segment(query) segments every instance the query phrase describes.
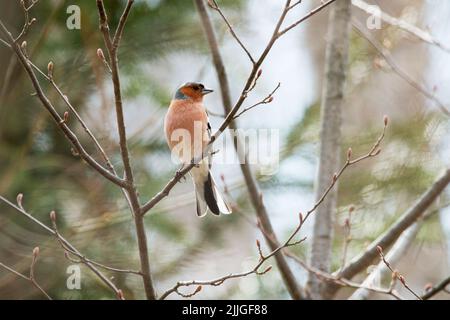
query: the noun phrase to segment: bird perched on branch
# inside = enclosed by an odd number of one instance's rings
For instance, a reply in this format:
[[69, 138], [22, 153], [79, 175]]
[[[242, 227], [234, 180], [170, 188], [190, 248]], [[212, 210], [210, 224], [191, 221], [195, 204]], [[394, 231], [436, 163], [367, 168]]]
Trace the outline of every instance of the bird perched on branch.
[[[205, 152], [210, 140], [211, 130], [206, 110], [203, 104], [203, 97], [214, 91], [206, 88], [203, 84], [194, 82], [188, 82], [178, 88], [171, 102], [166, 116], [164, 125], [167, 142], [172, 152], [172, 157], [176, 157], [181, 161], [183, 165], [189, 164], [193, 158], [198, 158]], [[205, 215], [208, 209], [215, 215], [231, 213], [231, 209], [224, 200], [218, 189], [210, 172], [211, 166], [211, 157], [207, 155], [204, 159], [191, 169], [190, 174], [193, 180], [196, 194], [197, 215], [201, 217]]]

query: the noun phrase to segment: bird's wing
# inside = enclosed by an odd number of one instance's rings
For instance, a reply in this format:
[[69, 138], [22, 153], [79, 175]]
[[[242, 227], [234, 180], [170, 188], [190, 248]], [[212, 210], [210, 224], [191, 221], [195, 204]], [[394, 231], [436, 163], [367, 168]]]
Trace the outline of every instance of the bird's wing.
[[208, 138], [210, 139], [212, 134], [212, 130], [211, 125], [209, 119], [208, 111], [207, 111], [205, 107], [205, 112], [207, 116], [207, 126]]
[[[210, 141], [212, 134], [212, 130], [207, 109], [205, 107], [205, 111], [207, 118], [207, 130], [208, 138]], [[208, 159], [209, 168], [211, 168], [212, 162], [212, 156], [210, 155], [209, 154]]]

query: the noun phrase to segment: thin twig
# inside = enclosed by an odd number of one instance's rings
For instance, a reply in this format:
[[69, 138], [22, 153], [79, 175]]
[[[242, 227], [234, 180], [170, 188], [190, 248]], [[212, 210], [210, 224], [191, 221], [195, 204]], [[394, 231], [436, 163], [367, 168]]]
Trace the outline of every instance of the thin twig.
[[27, 7], [24, 0], [20, 0], [20, 3], [22, 7], [22, 9], [24, 13], [24, 24], [22, 29], [20, 33], [14, 40], [15, 44], [16, 43], [24, 36], [25, 36], [28, 31], [29, 27], [34, 23], [37, 21], [33, 17], [30, 21], [29, 12], [38, 1], [39, 0], [30, 0], [33, 2]]
[[228, 27], [231, 34], [235, 39], [247, 55], [250, 60], [254, 66], [256, 64], [255, 60], [250, 52], [242, 42], [238, 36], [237, 35], [232, 26], [218, 5], [216, 1], [217, 0], [208, 0], [207, 2], [209, 6], [210, 7], [214, 10], [217, 11], [224, 21]]
[[[111, 267], [104, 264], [99, 263], [87, 258], [87, 257], [76, 251], [67, 246], [63, 240], [64, 239], [59, 232], [57, 228], [56, 221], [56, 214], [53, 210], [50, 214], [51, 219], [54, 233], [60, 245], [64, 251], [66, 258], [72, 262], [85, 264], [90, 263], [103, 269], [119, 273], [134, 274], [141, 276], [143, 275], [142, 272], [128, 269], [123, 269]], [[76, 260], [71, 257], [70, 258], [70, 254], [79, 258], [79, 260]]]
[[373, 6], [361, 0], [352, 0], [352, 4], [356, 7], [370, 15], [376, 15], [376, 17], [391, 25], [399, 28], [407, 32], [412, 35], [418, 39], [427, 43], [435, 46], [447, 53], [450, 53], [450, 48], [446, 46], [434, 38], [429, 32], [407, 22], [407, 21], [393, 17], [388, 14], [380, 9], [379, 7], [374, 10]]
[[430, 288], [425, 294], [421, 296], [422, 300], [427, 300], [431, 298], [435, 295], [439, 293], [439, 292], [443, 292], [450, 293], [450, 291], [445, 288], [450, 284], [450, 276], [449, 276], [438, 284]]
[[381, 246], [378, 246], [377, 248], [381, 260], [392, 273], [393, 277], [394, 277], [401, 282], [404, 287], [413, 295], [419, 300], [423, 300], [422, 299], [418, 294], [413, 291], [407, 283], [403, 275], [401, 275], [398, 271], [393, 269], [389, 262], [386, 259], [383, 253], [383, 250]]
[[0, 29], [8, 38], [10, 48], [14, 51], [29, 77], [32, 82], [33, 86], [40, 101], [50, 114], [65, 136], [68, 139], [82, 159], [86, 161], [91, 167], [107, 179], [116, 184], [122, 187], [126, 185], [126, 182], [106, 169], [101, 165], [84, 149], [75, 133], [67, 126], [62, 117], [58, 114], [53, 105], [44, 93], [39, 81], [37, 78], [29, 61], [10, 33], [1, 20], [0, 21]]
[[52, 300], [52, 299], [49, 295], [38, 283], [35, 278], [35, 274], [34, 270], [39, 254], [39, 247], [35, 247], [33, 250], [32, 258], [30, 267], [30, 271], [29, 276], [27, 276], [2, 263], [0, 261], [0, 267], [2, 267], [8, 271], [19, 277], [23, 279], [31, 282], [33, 286], [37, 288], [48, 300]]
[[[304, 16], [300, 19], [290, 25], [278, 33], [277, 37], [281, 37], [284, 34], [290, 30], [294, 28], [301, 23], [325, 8], [329, 5], [336, 1], [337, 0], [328, 0], [327, 2], [323, 3], [314, 9], [310, 11], [307, 15]], [[292, 8], [288, 8], [289, 10], [293, 8], [292, 6]]]
[[264, 104], [268, 104], [272, 102], [273, 100], [273, 96], [278, 89], [280, 88], [281, 84], [282, 83], [278, 83], [274, 90], [267, 96], [265, 98], [258, 102], [250, 106], [245, 108], [233, 117], [235, 119], [239, 117], [244, 113], [256, 107]]
[[385, 48], [369, 33], [364, 31], [362, 25], [357, 21], [353, 19], [353, 26], [356, 31], [371, 44], [373, 48], [375, 48], [378, 53], [386, 62], [394, 72], [412, 87], [418, 91], [428, 99], [434, 102], [439, 108], [446, 116], [450, 116], [450, 112], [447, 106], [435, 95], [422, 85], [415, 80], [405, 71], [397, 64], [394, 58], [390, 52]]
[[[40, 227], [48, 233], [54, 236], [57, 236], [54, 230], [43, 223], [34, 217], [22, 208], [14, 204], [2, 196], [0, 194], [0, 200], [8, 205], [13, 208], [27, 218]], [[115, 293], [118, 298], [119, 290], [115, 285], [115, 284], [111, 282], [109, 278], [106, 276], [91, 263], [86, 261], [86, 266], [92, 271]], [[61, 236], [60, 239], [69, 249], [81, 255], [81, 253], [69, 242]]]

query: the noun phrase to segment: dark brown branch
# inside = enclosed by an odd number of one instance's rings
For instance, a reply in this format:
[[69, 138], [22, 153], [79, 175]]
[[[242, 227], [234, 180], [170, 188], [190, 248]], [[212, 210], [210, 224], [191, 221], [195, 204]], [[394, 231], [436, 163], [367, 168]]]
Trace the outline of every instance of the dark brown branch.
[[446, 288], [450, 283], [450, 277], [448, 277], [445, 279], [435, 286], [434, 286], [427, 291], [424, 295], [421, 296], [422, 300], [427, 300], [431, 298], [440, 292], [445, 292], [450, 293], [450, 292], [446, 290]]
[[142, 211], [134, 181], [133, 171], [131, 165], [127, 142], [127, 136], [122, 103], [122, 99], [117, 52], [120, 41], [133, 1], [128, 0], [127, 4], [121, 17], [113, 41], [109, 32], [109, 27], [103, 1], [97, 0], [97, 5], [99, 16], [99, 21], [105, 44], [107, 48], [112, 74], [112, 79], [114, 90], [116, 114], [116, 118], [118, 127], [120, 148], [122, 160], [124, 167], [125, 175], [124, 179], [128, 183], [126, 188], [132, 208], [137, 236], [140, 260], [141, 264], [141, 271], [143, 275], [143, 283], [147, 299], [153, 300], [156, 299], [156, 294], [151, 276], [150, 264], [148, 251], [147, 238], [144, 224]]

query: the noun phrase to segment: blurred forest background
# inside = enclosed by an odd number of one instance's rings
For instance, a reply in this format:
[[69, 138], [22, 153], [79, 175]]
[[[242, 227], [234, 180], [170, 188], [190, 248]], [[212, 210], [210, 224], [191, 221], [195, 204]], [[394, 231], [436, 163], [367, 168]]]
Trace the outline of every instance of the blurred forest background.
[[[384, 114], [389, 115], [390, 123], [380, 155], [351, 168], [340, 180], [333, 252], [333, 269], [339, 268], [345, 231], [343, 225], [349, 206], [355, 206], [349, 256], [354, 256], [381, 233], [426, 190], [442, 170], [450, 165], [449, 120], [434, 103], [393, 72], [367, 40], [353, 30], [351, 37], [349, 78], [343, 120], [342, 150], [352, 147], [355, 155], [367, 152], [380, 133]], [[35, 97], [29, 80], [10, 50], [0, 45], [0, 194], [12, 200], [23, 192], [25, 208], [43, 222], [50, 225], [49, 212], [56, 209], [60, 232], [90, 258], [114, 267], [139, 269], [139, 261], [131, 215], [120, 191], [91, 170], [71, 153], [70, 146]], [[218, 83], [198, 15], [191, 0], [141, 0], [136, 2], [128, 21], [119, 55], [130, 150], [140, 196], [146, 200], [162, 188], [177, 168], [172, 162], [163, 135], [163, 118], [175, 88], [185, 81], [198, 80], [217, 91], [205, 100], [211, 112], [222, 113]], [[297, 222], [299, 212], [310, 208], [314, 200], [313, 186], [317, 167], [319, 139], [319, 109], [324, 65], [328, 12], [328, 8], [281, 39], [263, 65], [263, 74], [251, 98], [258, 102], [280, 81], [281, 87], [272, 103], [238, 118], [242, 128], [277, 128], [280, 134], [280, 168], [271, 175], [258, 175], [276, 233], [283, 240]], [[179, 280], [208, 279], [251, 268], [257, 258], [255, 239], [262, 239], [261, 233], [248, 221], [256, 221], [238, 165], [219, 164], [214, 167], [217, 182], [223, 187], [222, 174], [239, 213], [228, 216], [197, 218], [191, 180], [183, 181], [145, 219], [154, 278], [158, 290], [166, 289]], [[94, 1], [76, 1], [81, 9], [81, 30], [67, 30], [67, 7], [76, 2], [52, 0], [40, 2], [31, 13], [37, 20], [27, 36], [29, 56], [43, 70], [51, 59], [55, 63], [54, 77], [110, 155], [116, 168], [121, 166], [110, 79], [95, 51], [103, 45]], [[66, 267], [72, 263], [66, 260], [59, 244], [4, 204], [0, 202], [0, 261], [24, 273], [28, 272], [32, 249], [39, 245], [41, 252], [35, 276], [50, 295], [62, 299], [105, 299], [111, 297], [110, 291], [82, 266], [82, 290], [66, 289]], [[382, 29], [368, 31], [382, 46], [390, 51], [399, 66], [446, 105], [450, 105], [450, 54], [420, 41], [396, 27], [383, 24]], [[443, 194], [432, 210], [440, 210], [426, 221], [412, 247], [397, 266], [413, 288], [421, 293], [426, 283], [435, 283], [449, 274], [450, 212], [447, 208], [449, 197]], [[283, 4], [276, 0], [228, 0], [219, 2], [241, 38], [253, 52], [260, 53], [269, 36]], [[367, 1], [378, 5], [386, 12], [427, 30], [443, 43], [450, 47], [450, 2], [443, 0]], [[227, 282], [218, 287], [205, 287], [195, 298], [284, 299], [290, 298], [277, 271]], [[230, 80], [232, 96], [236, 99], [251, 67], [218, 15], [210, 11]], [[37, 299], [43, 297], [30, 284], [0, 269], [0, 299]], [[9, 0], [0, 3], [0, 15], [11, 31], [19, 31], [24, 20], [18, 2]], [[144, 297], [139, 276], [110, 273], [129, 299]], [[112, 26], [117, 24], [125, 1], [105, 1]], [[319, 4], [319, 0], [305, 0], [289, 19], [294, 20]], [[43, 82], [46, 90], [62, 115], [64, 103], [49, 84]], [[91, 153], [95, 150], [80, 126], [75, 131]], [[293, 263], [292, 268], [301, 284], [306, 281], [306, 272]], [[367, 14], [353, 6], [353, 17], [365, 25]], [[291, 249], [306, 259], [309, 242]], [[301, 234], [309, 236], [312, 224], [311, 219]], [[211, 116], [212, 127], [217, 127], [222, 119]], [[443, 292], [439, 298], [449, 298]]]

